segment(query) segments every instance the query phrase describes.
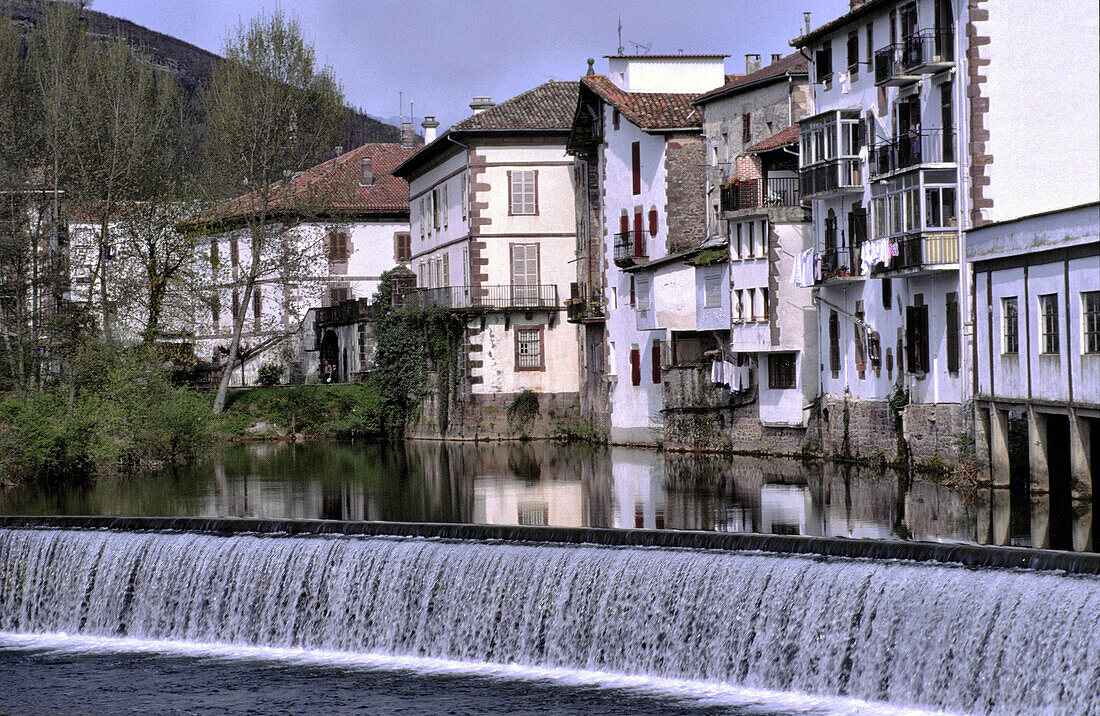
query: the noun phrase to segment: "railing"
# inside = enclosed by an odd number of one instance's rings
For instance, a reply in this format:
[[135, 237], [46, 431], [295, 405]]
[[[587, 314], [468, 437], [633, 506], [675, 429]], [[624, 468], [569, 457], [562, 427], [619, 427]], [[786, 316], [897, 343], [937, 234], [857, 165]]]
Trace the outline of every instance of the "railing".
[[854, 245], [843, 245], [841, 246], [828, 247], [820, 254], [821, 262], [821, 280], [859, 275], [860, 262], [859, 257], [859, 247]]
[[801, 199], [798, 177], [770, 177], [764, 180], [754, 179], [737, 182], [723, 187], [721, 191], [721, 208], [723, 212], [763, 207], [799, 206]]
[[915, 60], [919, 57], [919, 44], [909, 39], [903, 42], [888, 45], [876, 51], [874, 57], [875, 85], [894, 84], [907, 84], [920, 78], [909, 72], [909, 68], [916, 64]]
[[959, 240], [957, 233], [908, 233], [896, 241], [898, 255], [893, 257], [885, 265], [884, 271], [893, 271], [920, 268], [927, 266], [957, 264], [959, 259]]
[[494, 310], [531, 309], [560, 309], [556, 285], [539, 285], [508, 285], [456, 286], [437, 288], [418, 288], [406, 294], [405, 305], [415, 307], [436, 306], [451, 310], [490, 311]]
[[593, 291], [589, 296], [587, 291], [582, 290], [581, 295], [572, 297], [566, 300], [567, 320], [572, 323], [585, 323], [602, 321], [607, 317], [603, 300], [603, 293], [599, 291]]
[[869, 170], [872, 177], [878, 177], [898, 170], [925, 164], [954, 162], [955, 150], [954, 132], [938, 129], [909, 132], [895, 138], [879, 141], [871, 147], [869, 155]]
[[942, 29], [922, 29], [905, 40], [906, 49], [903, 57], [908, 63], [905, 69], [931, 73], [953, 64], [954, 60], [954, 39], [952, 30]]
[[631, 266], [639, 261], [647, 259], [645, 236], [643, 231], [637, 230], [614, 234], [614, 262], [621, 267]]
[[859, 189], [862, 185], [862, 175], [859, 158], [849, 158], [833, 159], [801, 169], [800, 174], [800, 190], [802, 198], [825, 193]]
[[368, 298], [361, 298], [342, 302], [334, 306], [317, 308], [316, 322], [319, 326], [328, 325], [346, 325], [369, 320], [376, 320], [381, 313], [381, 305], [373, 303]]

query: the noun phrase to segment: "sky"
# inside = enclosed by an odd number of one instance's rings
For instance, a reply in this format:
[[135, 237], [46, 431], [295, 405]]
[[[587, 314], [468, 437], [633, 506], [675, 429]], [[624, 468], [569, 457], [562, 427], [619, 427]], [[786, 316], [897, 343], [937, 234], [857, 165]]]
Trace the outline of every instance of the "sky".
[[619, 43], [617, 29], [620, 16], [625, 54], [649, 51], [655, 54], [727, 53], [726, 73], [744, 72], [746, 52], [760, 54], [766, 64], [772, 53], [790, 53], [789, 40], [802, 33], [803, 11], [810, 10], [813, 28], [846, 12], [849, 0], [301, 0], [94, 0], [91, 9], [123, 18], [220, 54], [232, 29], [261, 13], [278, 7], [299, 20], [321, 63], [331, 66], [350, 103], [377, 117], [408, 116], [411, 100], [416, 118], [434, 114], [444, 128], [470, 114], [469, 103], [475, 95], [501, 101], [551, 79], [576, 79], [586, 71], [588, 57], [596, 58], [596, 73], [607, 73], [606, 55], [615, 54]]

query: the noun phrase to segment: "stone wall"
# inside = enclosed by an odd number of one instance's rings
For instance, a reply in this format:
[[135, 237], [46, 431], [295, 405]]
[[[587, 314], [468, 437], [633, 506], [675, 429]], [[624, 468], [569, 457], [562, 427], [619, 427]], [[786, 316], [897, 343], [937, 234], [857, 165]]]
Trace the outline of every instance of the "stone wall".
[[667, 251], [672, 253], [696, 247], [704, 241], [706, 229], [706, 183], [704, 142], [702, 136], [685, 134], [669, 137], [665, 151], [667, 226]]
[[913, 465], [936, 461], [951, 464], [958, 464], [971, 458], [970, 439], [966, 437], [961, 408], [958, 404], [943, 403], [931, 404], [911, 404], [902, 409], [900, 419], [903, 440], [899, 440], [897, 419], [889, 403], [876, 401], [850, 400], [830, 397], [823, 399], [820, 413], [811, 426], [811, 433], [819, 437], [816, 447], [826, 456], [874, 460], [880, 457], [892, 462], [904, 458], [906, 449]]

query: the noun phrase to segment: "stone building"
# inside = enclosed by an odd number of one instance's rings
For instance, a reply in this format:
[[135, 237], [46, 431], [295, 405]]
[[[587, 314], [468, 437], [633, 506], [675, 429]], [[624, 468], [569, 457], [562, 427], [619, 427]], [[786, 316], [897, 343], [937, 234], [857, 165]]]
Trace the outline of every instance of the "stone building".
[[[694, 315], [694, 275], [678, 271], [675, 286], [657, 287], [658, 262], [702, 246], [706, 237], [704, 146], [700, 133], [702, 115], [691, 103], [699, 94], [724, 83], [723, 55], [610, 56], [608, 76], [596, 75], [591, 67], [582, 82], [568, 147], [575, 159], [578, 182], [577, 308], [569, 319], [581, 326], [581, 413], [618, 443], [654, 444], [660, 440], [664, 422], [662, 372], [678, 337], [675, 328], [662, 323], [673, 316], [694, 334], [694, 318], [679, 310], [661, 311], [660, 301], [689, 304]], [[682, 293], [680, 279], [690, 282], [690, 293]]]
[[[528, 389], [538, 394], [542, 415], [575, 413], [578, 387], [576, 330], [562, 316], [575, 271], [572, 265], [576, 236], [572, 163], [565, 150], [578, 90], [578, 82], [550, 81], [498, 104], [478, 97], [471, 106], [475, 113], [455, 124], [437, 138], [426, 124], [428, 144], [396, 169], [397, 175], [408, 181], [412, 211], [411, 268], [416, 274], [418, 288], [408, 301], [450, 309], [466, 319], [466, 332], [462, 348], [464, 377], [446, 434], [460, 437], [508, 434], [505, 411], [518, 394]], [[439, 434], [428, 409], [424, 431]]]

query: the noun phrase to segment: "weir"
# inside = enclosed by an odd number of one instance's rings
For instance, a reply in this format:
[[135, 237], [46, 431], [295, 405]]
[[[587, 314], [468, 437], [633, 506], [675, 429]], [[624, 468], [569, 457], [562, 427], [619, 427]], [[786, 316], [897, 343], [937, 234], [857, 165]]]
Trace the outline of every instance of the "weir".
[[999, 714], [1100, 713], [1100, 582], [1095, 557], [1022, 550], [944, 547], [963, 551], [936, 552], [937, 545], [686, 533], [287, 521], [78, 518], [6, 518], [0, 521], [0, 631], [27, 634], [67, 633], [154, 640], [297, 648], [590, 670], [836, 696], [956, 712]]

